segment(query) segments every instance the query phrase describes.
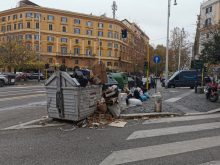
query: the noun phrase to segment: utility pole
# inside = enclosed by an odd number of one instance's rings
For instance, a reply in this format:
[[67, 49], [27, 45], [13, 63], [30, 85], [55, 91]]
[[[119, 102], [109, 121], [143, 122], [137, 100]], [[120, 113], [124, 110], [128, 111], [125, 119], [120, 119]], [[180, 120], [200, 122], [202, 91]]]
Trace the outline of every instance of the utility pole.
[[180, 71], [181, 57], [182, 44], [184, 32], [184, 28], [183, 27], [180, 33], [182, 33], [180, 35], [179, 48], [179, 54], [178, 67], [178, 71]]
[[116, 1], [113, 1], [112, 9], [113, 13], [113, 19], [115, 19], [116, 12], [117, 10], [117, 6]]
[[[168, 60], [169, 56], [169, 33], [170, 29], [169, 31], [170, 25], [170, 16], [171, 4], [171, 0], [168, 0], [168, 11], [167, 26], [167, 34], [166, 49], [166, 56], [165, 71], [165, 87], [167, 87], [168, 77], [168, 71], [169, 73], [168, 68], [169, 58]], [[178, 5], [177, 4], [176, 0], [174, 1], [174, 5]]]

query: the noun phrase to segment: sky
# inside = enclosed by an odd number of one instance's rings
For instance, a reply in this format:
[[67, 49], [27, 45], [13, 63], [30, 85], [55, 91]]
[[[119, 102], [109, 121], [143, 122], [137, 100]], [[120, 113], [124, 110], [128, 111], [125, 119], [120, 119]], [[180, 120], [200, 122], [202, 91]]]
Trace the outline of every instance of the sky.
[[[137, 23], [140, 27], [150, 38], [150, 43], [155, 46], [159, 44], [166, 45], [167, 22], [168, 0], [115, 0], [117, 4], [118, 8], [116, 14], [116, 18], [120, 20], [127, 19], [131, 22]], [[114, 0], [30, 0], [35, 3], [41, 6], [65, 10], [87, 14], [100, 15], [106, 13], [107, 17], [112, 17], [112, 13], [111, 6]], [[189, 40], [193, 41], [195, 35], [197, 15], [199, 14], [200, 5], [203, 0], [177, 0], [178, 6], [173, 6], [174, 0], [171, 0], [171, 8], [170, 27], [171, 31], [174, 27], [184, 28], [190, 35]], [[16, 7], [16, 5], [20, 0], [1, 0], [0, 11], [1, 11]]]

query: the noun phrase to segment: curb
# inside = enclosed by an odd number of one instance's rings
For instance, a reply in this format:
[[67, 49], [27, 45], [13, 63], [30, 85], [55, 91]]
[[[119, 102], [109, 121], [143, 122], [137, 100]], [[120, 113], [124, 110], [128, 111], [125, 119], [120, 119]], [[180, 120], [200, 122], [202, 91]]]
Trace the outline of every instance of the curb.
[[183, 115], [185, 116], [192, 116], [201, 115], [212, 114], [220, 112], [220, 108], [212, 110], [211, 110], [207, 112], [191, 113], [187, 113]]
[[135, 118], [150, 117], [160, 117], [175, 116], [183, 116], [183, 114], [181, 113], [175, 113], [165, 112], [162, 112], [158, 113], [143, 113], [127, 114], [121, 114], [119, 118], [122, 119], [131, 119]]

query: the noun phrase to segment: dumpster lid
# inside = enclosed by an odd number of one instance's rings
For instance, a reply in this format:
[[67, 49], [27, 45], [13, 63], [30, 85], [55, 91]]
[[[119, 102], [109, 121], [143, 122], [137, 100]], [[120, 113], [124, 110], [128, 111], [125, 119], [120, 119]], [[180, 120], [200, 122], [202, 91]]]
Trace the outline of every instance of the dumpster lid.
[[74, 78], [71, 77], [68, 73], [60, 71], [56, 71], [45, 83], [45, 86], [56, 86], [57, 84], [57, 80], [59, 77], [60, 75], [62, 82], [62, 87], [76, 87], [80, 86], [79, 82]]

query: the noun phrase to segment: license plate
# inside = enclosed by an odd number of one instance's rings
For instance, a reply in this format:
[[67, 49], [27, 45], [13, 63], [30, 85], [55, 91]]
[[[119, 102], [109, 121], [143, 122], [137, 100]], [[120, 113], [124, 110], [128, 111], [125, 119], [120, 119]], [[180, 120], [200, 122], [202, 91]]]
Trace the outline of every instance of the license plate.
[[15, 79], [11, 79], [11, 82], [14, 83], [15, 81]]

